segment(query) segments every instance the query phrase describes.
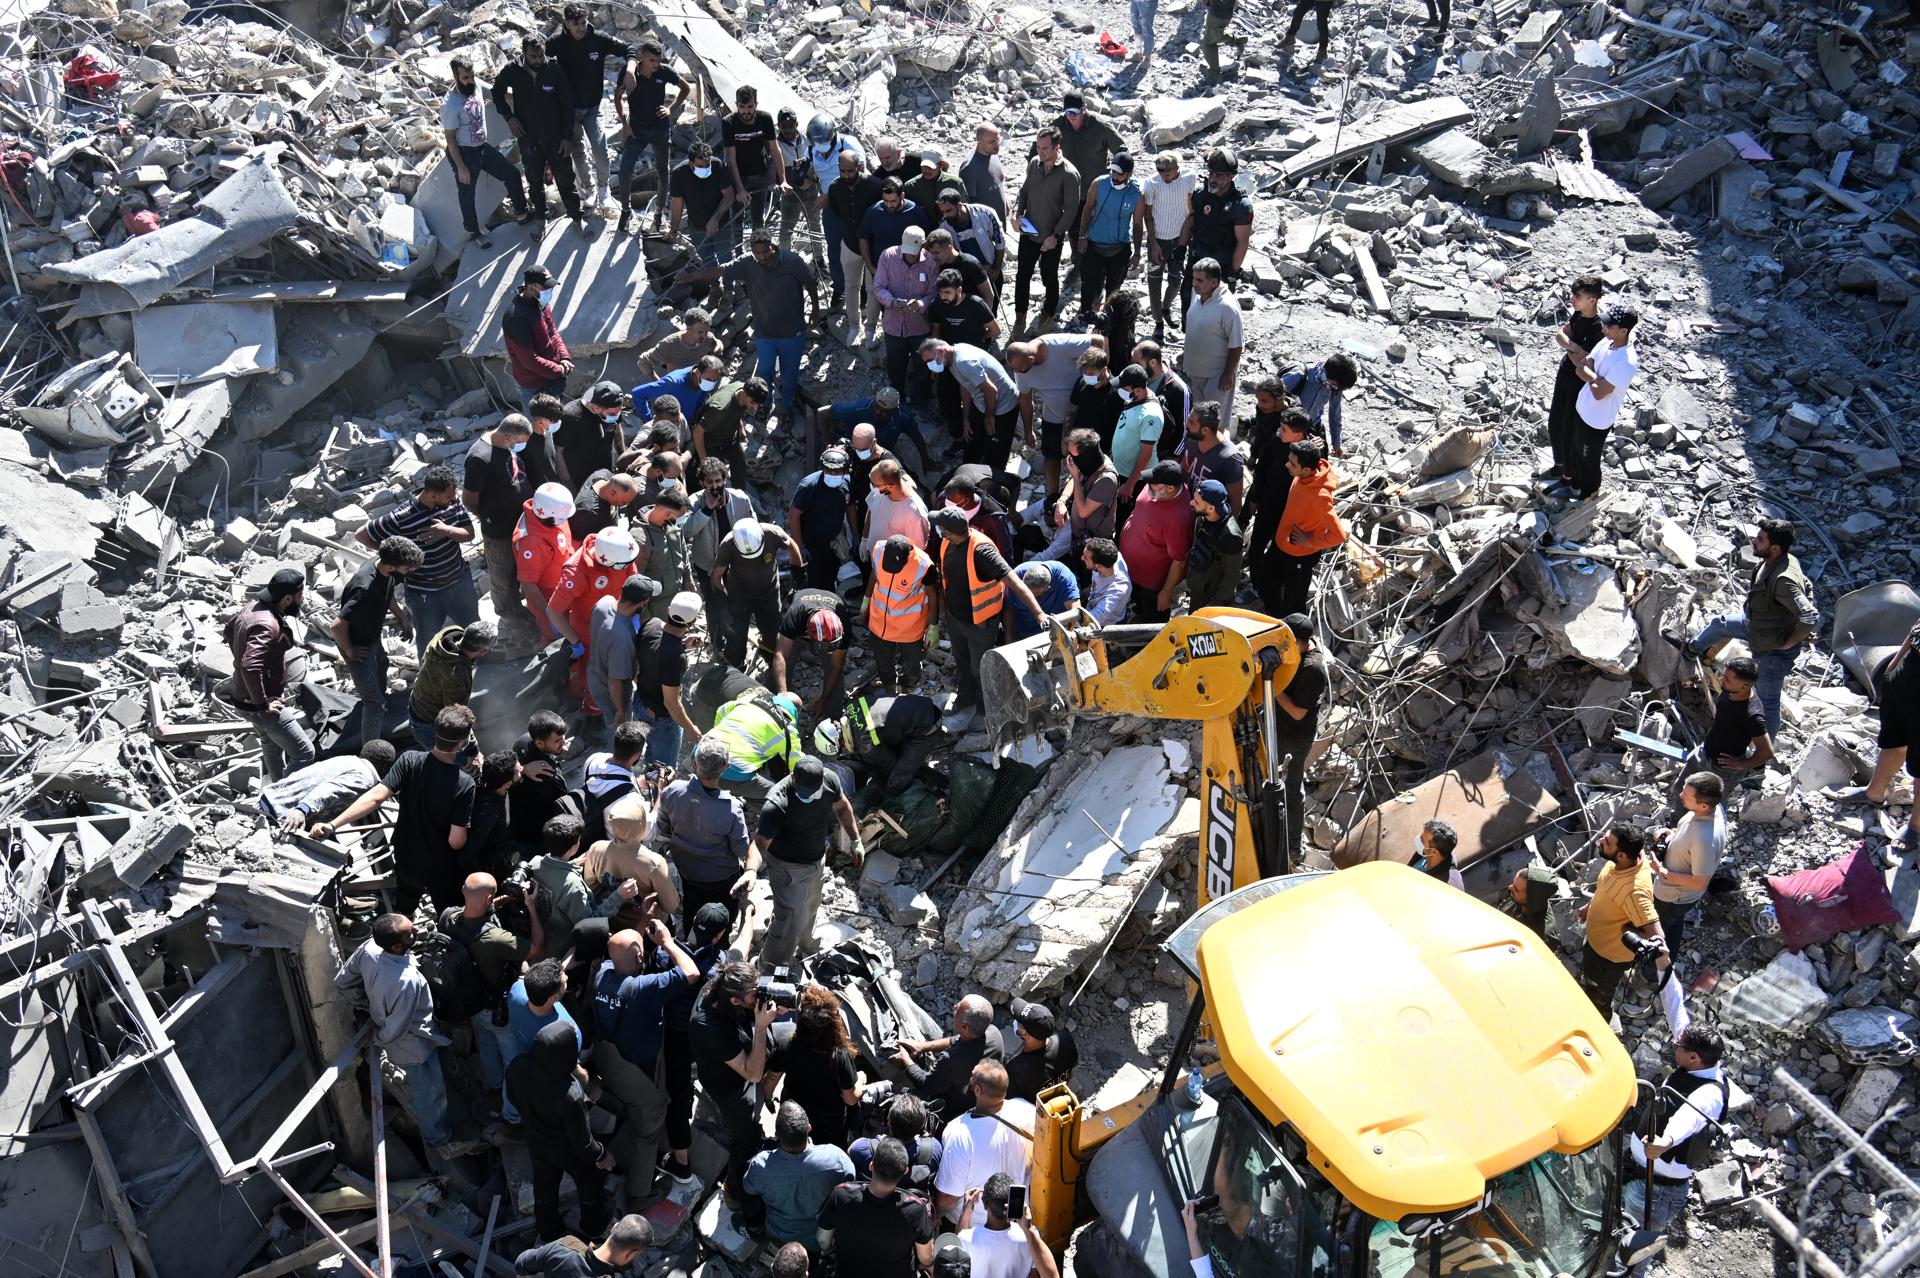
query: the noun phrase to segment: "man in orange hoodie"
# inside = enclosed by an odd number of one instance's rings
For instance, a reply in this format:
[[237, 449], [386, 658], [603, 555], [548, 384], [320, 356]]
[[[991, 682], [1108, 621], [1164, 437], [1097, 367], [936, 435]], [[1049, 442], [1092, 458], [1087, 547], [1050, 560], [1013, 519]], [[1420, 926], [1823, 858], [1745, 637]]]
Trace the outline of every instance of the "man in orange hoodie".
[[1271, 616], [1307, 613], [1314, 574], [1324, 553], [1344, 542], [1347, 533], [1334, 511], [1334, 492], [1338, 479], [1327, 462], [1321, 445], [1309, 440], [1288, 445], [1286, 467], [1292, 481], [1273, 543], [1278, 553], [1269, 585], [1275, 596], [1263, 600]]
[[567, 522], [574, 510], [574, 499], [562, 484], [545, 483], [523, 503], [522, 514], [512, 536], [517, 580], [535, 621], [543, 645], [557, 637], [557, 632], [547, 616], [547, 605], [575, 548]]

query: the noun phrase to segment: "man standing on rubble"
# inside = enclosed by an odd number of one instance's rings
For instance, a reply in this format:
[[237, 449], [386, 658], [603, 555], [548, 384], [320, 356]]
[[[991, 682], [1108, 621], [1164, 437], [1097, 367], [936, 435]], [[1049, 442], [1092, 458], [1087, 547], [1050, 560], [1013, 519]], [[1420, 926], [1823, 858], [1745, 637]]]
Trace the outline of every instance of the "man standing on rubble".
[[403, 911], [413, 911], [422, 893], [430, 893], [437, 911], [462, 904], [462, 856], [472, 821], [477, 784], [457, 760], [473, 735], [474, 715], [470, 708], [460, 704], [442, 709], [435, 723], [435, 740], [431, 753], [415, 750], [402, 753], [382, 781], [355, 800], [338, 818], [311, 826], [310, 836], [321, 841], [377, 810], [390, 797], [398, 799], [398, 814], [391, 834], [394, 859], [395, 902]]
[[542, 484], [524, 504], [511, 538], [516, 580], [542, 645], [551, 642], [558, 636], [546, 614], [545, 603], [558, 584], [559, 576], [574, 549], [569, 524], [575, 509], [574, 499], [562, 484]]
[[1283, 512], [1274, 535], [1274, 547], [1279, 553], [1269, 564], [1271, 585], [1276, 597], [1264, 600], [1269, 610], [1283, 615], [1308, 610], [1314, 575], [1326, 552], [1344, 543], [1347, 533], [1334, 508], [1334, 492], [1338, 479], [1317, 443], [1305, 442], [1290, 446], [1286, 465], [1292, 480]]
[[457, 57], [450, 62], [455, 82], [441, 104], [441, 123], [446, 143], [446, 151], [455, 175], [458, 205], [465, 231], [484, 251], [492, 245], [479, 226], [474, 190], [481, 172], [507, 185], [515, 220], [525, 223], [530, 217], [521, 176], [499, 149], [488, 142], [485, 110], [472, 63]]
[[771, 212], [773, 194], [788, 184], [784, 159], [777, 141], [776, 122], [770, 114], [758, 108], [758, 91], [753, 86], [742, 84], [735, 91], [735, 111], [721, 120], [722, 145], [727, 165], [734, 176], [734, 202], [747, 207], [751, 228], [760, 228]]
[[520, 414], [505, 414], [494, 430], [475, 440], [466, 454], [461, 501], [479, 520], [491, 597], [497, 617], [532, 626], [533, 618], [521, 596], [515, 566], [514, 531], [534, 488], [527, 469], [520, 460], [531, 438], [531, 422]]
[[1747, 642], [1758, 668], [1757, 695], [1763, 707], [1769, 736], [1779, 738], [1784, 683], [1808, 641], [1817, 634], [1820, 619], [1807, 576], [1791, 550], [1797, 537], [1793, 523], [1784, 519], [1761, 518], [1753, 534], [1750, 545], [1758, 564], [1748, 588], [1744, 614], [1717, 617], [1680, 648], [1690, 658], [1711, 659], [1733, 638]]
[[502, 69], [493, 89], [493, 101], [519, 145], [535, 222], [536, 240], [543, 234], [548, 212], [544, 175], [551, 169], [567, 214], [582, 235], [591, 236], [584, 219], [568, 145], [575, 128], [575, 101], [567, 72], [556, 62], [548, 62], [544, 41], [531, 33], [522, 40], [522, 61]]
[[254, 728], [261, 744], [263, 776], [273, 782], [314, 762], [315, 745], [302, 724], [299, 704], [286, 701], [286, 657], [295, 640], [284, 619], [297, 613], [304, 602], [305, 576], [298, 568], [284, 568], [275, 572], [264, 589], [252, 598], [228, 623], [226, 634], [235, 668], [231, 682], [233, 706]]
[[[620, 89], [632, 89], [635, 66], [631, 47], [591, 27], [585, 5], [568, 4], [563, 11], [563, 28], [546, 41], [545, 53], [563, 72], [572, 95], [572, 119], [568, 134], [573, 165], [582, 183], [593, 187], [592, 207], [597, 211], [608, 203], [610, 173], [608, 147], [601, 121], [601, 104], [605, 93], [608, 62], [616, 62], [620, 68]], [[588, 163], [590, 145], [593, 164]]]
[[472, 517], [458, 499], [458, 481], [452, 468], [438, 463], [426, 471], [420, 488], [410, 500], [372, 519], [354, 534], [360, 544], [376, 552], [385, 539], [398, 536], [412, 541], [423, 550], [423, 563], [404, 581], [404, 592], [413, 621], [416, 650], [423, 654], [432, 636], [450, 623], [468, 623], [479, 619], [478, 596], [460, 547], [474, 538]]
[[1598, 310], [1605, 285], [1597, 274], [1578, 277], [1569, 286], [1568, 301], [1571, 312], [1567, 321], [1555, 334], [1555, 342], [1565, 355], [1557, 367], [1547, 424], [1551, 461], [1549, 466], [1535, 476], [1539, 479], [1573, 481], [1576, 432], [1585, 429], [1575, 405], [1584, 383], [1578, 369], [1603, 336]]
[[1728, 834], [1723, 804], [1724, 786], [1718, 773], [1702, 771], [1686, 776], [1681, 792], [1682, 816], [1673, 828], [1656, 831], [1655, 839], [1661, 854], [1649, 859], [1654, 878], [1654, 905], [1670, 947], [1676, 947], [1684, 939], [1687, 918], [1694, 906], [1703, 900], [1724, 855]]
[[1287, 862], [1282, 866], [1262, 867], [1263, 875], [1300, 869], [1305, 813], [1304, 779], [1306, 759], [1317, 739], [1323, 711], [1329, 700], [1332, 667], [1325, 652], [1317, 646], [1317, 627], [1304, 612], [1295, 612], [1282, 618], [1300, 653], [1299, 664], [1285, 687], [1275, 689], [1276, 723], [1276, 751], [1285, 758], [1284, 792], [1286, 804], [1284, 816]]
[[534, 397], [540, 394], [564, 395], [565, 381], [575, 368], [557, 326], [551, 308], [556, 280], [544, 265], [534, 265], [523, 270], [521, 286], [502, 318], [503, 337], [523, 411], [528, 410]]
[[762, 961], [773, 968], [813, 955], [820, 946], [814, 931], [822, 895], [825, 856], [830, 848], [835, 820], [851, 848], [856, 870], [863, 865], [865, 852], [852, 808], [835, 776], [815, 756], [801, 756], [788, 776], [773, 786], [756, 822], [755, 842], [760, 854], [761, 870], [773, 890], [773, 910], [762, 953]]
[[980, 664], [986, 653], [999, 644], [1002, 629], [1000, 618], [1008, 594], [1024, 603], [1035, 619], [1046, 614], [1031, 590], [1012, 569], [985, 533], [971, 527], [966, 513], [949, 505], [933, 513], [929, 520], [942, 539], [936, 559], [940, 573], [943, 627], [952, 645], [957, 684], [949, 730], [957, 733], [969, 727], [984, 707], [979, 675]]
[[613, 527], [588, 536], [575, 551], [546, 605], [549, 622], [571, 647], [572, 665], [570, 692], [583, 699], [583, 710], [591, 717], [602, 711], [593, 701], [586, 685], [588, 638], [593, 607], [601, 598], [619, 594], [627, 578], [636, 571], [634, 564], [639, 549], [634, 537], [623, 528]]
[[[667, 64], [664, 46], [650, 38], [639, 43], [631, 76], [625, 77], [614, 101], [622, 129], [619, 157], [620, 211], [616, 233], [625, 235], [631, 218], [632, 176], [641, 155], [651, 149], [655, 167], [654, 233], [658, 233], [664, 225], [667, 205], [667, 183], [671, 172], [670, 153], [671, 132], [689, 95], [688, 81]], [[667, 102], [668, 87], [677, 89], [672, 102]], [[649, 369], [643, 358], [642, 371]], [[665, 368], [682, 366], [668, 363]]]
[[1639, 355], [1631, 336], [1639, 318], [1635, 309], [1620, 303], [1608, 307], [1601, 318], [1603, 339], [1581, 363], [1576, 371], [1584, 383], [1574, 403], [1582, 424], [1575, 434], [1571, 487], [1580, 499], [1590, 498], [1602, 484], [1602, 461], [1606, 442], [1619, 415], [1625, 391], [1639, 372]]
[[409, 914], [396, 912], [375, 917], [369, 938], [348, 958], [333, 983], [355, 1009], [367, 1013], [374, 1026], [373, 1044], [384, 1054], [386, 1063], [399, 1068], [405, 1075], [411, 1108], [428, 1151], [444, 1160], [473, 1148], [470, 1141], [455, 1145], [448, 1114], [446, 1083], [439, 1053], [450, 1042], [435, 1025], [431, 988], [410, 953], [415, 940], [414, 924]]
[[745, 291], [750, 307], [756, 359], [755, 375], [771, 384], [777, 368], [779, 392], [776, 411], [783, 419], [794, 411], [807, 330], [818, 323], [818, 303], [815, 272], [796, 252], [776, 248], [771, 228], [757, 224], [749, 234], [749, 254], [732, 260], [722, 271], [727, 287]]
[[395, 536], [382, 541], [376, 556], [361, 566], [342, 589], [338, 612], [329, 629], [360, 699], [362, 744], [382, 739], [386, 729], [388, 658], [381, 638], [387, 616], [393, 615], [402, 641], [411, 639], [411, 621], [401, 604], [397, 586], [422, 565], [425, 553], [410, 540]]
[[1587, 925], [1580, 982], [1602, 1017], [1610, 1017], [1619, 981], [1633, 965], [1636, 952], [1622, 938], [1630, 930], [1663, 946], [1665, 942], [1653, 889], [1653, 870], [1644, 855], [1645, 836], [1631, 825], [1616, 823], [1603, 835], [1598, 849], [1606, 862], [1594, 886], [1594, 893], [1589, 903], [1580, 907], [1579, 916]]
[[1233, 420], [1233, 405], [1244, 344], [1244, 328], [1238, 301], [1225, 287], [1220, 262], [1209, 257], [1195, 261], [1190, 274], [1191, 302], [1186, 308], [1185, 321], [1184, 373], [1190, 382], [1195, 405], [1211, 402], [1219, 407], [1221, 432], [1230, 430]]

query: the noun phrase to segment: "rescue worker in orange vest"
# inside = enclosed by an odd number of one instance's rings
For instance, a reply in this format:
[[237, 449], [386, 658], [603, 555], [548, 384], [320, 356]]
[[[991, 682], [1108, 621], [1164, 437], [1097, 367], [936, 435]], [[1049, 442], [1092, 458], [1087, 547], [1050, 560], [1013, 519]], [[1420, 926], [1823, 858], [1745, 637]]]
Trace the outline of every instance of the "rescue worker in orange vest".
[[889, 796], [903, 793], [935, 753], [950, 746], [953, 740], [942, 728], [939, 707], [931, 698], [915, 693], [869, 699], [864, 696], [854, 698], [843, 717], [826, 719], [817, 726], [813, 737], [816, 753], [825, 758], [846, 756], [864, 765]]
[[617, 526], [590, 533], [569, 558], [554, 589], [545, 603], [545, 613], [560, 637], [571, 645], [570, 691], [582, 701], [584, 713], [597, 717], [600, 709], [593, 704], [586, 687], [587, 643], [593, 606], [602, 598], [619, 595], [639, 551], [631, 534]]
[[932, 579], [933, 558], [903, 534], [893, 534], [876, 548], [874, 583], [868, 609], [867, 625], [873, 642], [876, 682], [891, 691], [906, 692], [918, 685], [922, 672], [924, 647], [938, 644], [938, 627], [930, 624], [938, 609], [938, 590]]
[[1035, 617], [1045, 615], [1037, 599], [985, 535], [972, 528], [963, 512], [948, 507], [933, 513], [929, 520], [942, 539], [937, 560], [944, 603], [942, 625], [952, 648], [958, 687], [945, 727], [956, 735], [970, 727], [984, 707], [978, 673], [984, 655], [1002, 641], [1002, 611], [1008, 592], [1025, 604]]
[[547, 604], [575, 548], [567, 522], [575, 508], [573, 497], [561, 483], [545, 483], [523, 503], [523, 511], [512, 535], [517, 581], [532, 614], [543, 645], [552, 642], [559, 634], [547, 617]]

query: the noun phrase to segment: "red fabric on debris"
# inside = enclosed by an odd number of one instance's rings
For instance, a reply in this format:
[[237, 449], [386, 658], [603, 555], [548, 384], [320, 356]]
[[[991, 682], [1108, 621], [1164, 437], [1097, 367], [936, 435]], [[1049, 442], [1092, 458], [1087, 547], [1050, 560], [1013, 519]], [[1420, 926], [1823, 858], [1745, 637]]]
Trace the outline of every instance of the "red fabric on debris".
[[1794, 953], [1844, 932], [1900, 921], [1884, 875], [1871, 859], [1858, 849], [1829, 864], [1784, 876], [1768, 876], [1766, 881], [1786, 948]]

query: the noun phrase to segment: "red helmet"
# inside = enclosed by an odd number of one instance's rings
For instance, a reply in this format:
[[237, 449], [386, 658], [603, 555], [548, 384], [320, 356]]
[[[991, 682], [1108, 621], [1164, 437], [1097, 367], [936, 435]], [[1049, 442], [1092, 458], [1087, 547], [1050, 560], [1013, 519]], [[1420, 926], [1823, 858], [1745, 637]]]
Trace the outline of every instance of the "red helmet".
[[836, 611], [830, 608], [822, 608], [814, 613], [808, 621], [806, 629], [807, 637], [812, 640], [825, 643], [834, 643], [840, 641], [844, 634], [844, 626]]

